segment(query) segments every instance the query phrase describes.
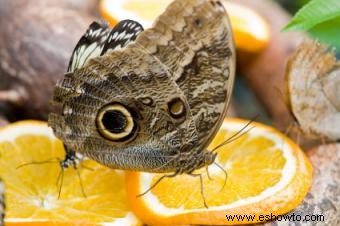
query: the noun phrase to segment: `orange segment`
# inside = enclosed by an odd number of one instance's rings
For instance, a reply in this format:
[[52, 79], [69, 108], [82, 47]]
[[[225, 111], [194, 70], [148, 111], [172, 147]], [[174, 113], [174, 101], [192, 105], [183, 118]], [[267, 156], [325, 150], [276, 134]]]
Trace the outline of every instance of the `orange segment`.
[[[81, 164], [87, 168], [81, 167], [77, 170], [72, 167], [65, 169], [60, 199], [58, 199], [59, 188], [57, 184], [60, 173], [60, 166], [56, 158], [63, 158], [65, 153], [61, 142], [55, 138], [52, 131], [45, 123], [36, 121], [24, 121], [9, 125], [0, 130], [0, 177], [5, 181], [6, 225], [97, 225], [105, 223], [112, 223], [128, 225], [140, 225], [139, 221], [130, 210], [127, 201], [127, 195], [125, 189], [125, 176], [123, 172], [110, 169], [100, 165], [93, 161], [85, 160]], [[51, 160], [51, 163], [31, 164], [18, 168], [22, 164], [42, 161]], [[78, 175], [79, 173], [86, 197], [84, 196]]]
[[259, 15], [251, 9], [240, 4], [234, 3], [227, 1], [222, 1], [229, 14], [234, 34], [236, 46], [239, 50], [250, 52], [259, 52], [264, 49], [268, 45], [270, 38], [269, 28], [267, 22]]
[[[136, 198], [137, 195], [143, 193], [163, 175], [134, 172], [128, 172], [126, 181], [129, 201], [135, 213], [145, 222], [151, 225], [191, 224], [228, 225], [234, 224], [257, 223], [256, 219], [249, 222], [228, 221], [225, 214], [253, 214], [257, 216], [269, 214], [283, 214], [289, 212], [301, 202], [306, 194], [311, 184], [312, 168], [309, 162], [301, 150], [288, 138], [274, 129], [259, 123], [253, 123], [254, 128], [245, 135], [220, 149], [217, 162], [227, 172], [228, 176], [224, 188], [225, 176], [223, 171], [213, 164], [208, 168], [211, 181], [208, 177], [205, 169], [201, 169], [196, 172], [201, 174], [203, 178], [203, 188], [205, 199], [209, 207], [208, 209], [204, 208], [199, 178], [186, 175], [180, 175], [173, 178], [165, 178], [153, 189], [144, 196]], [[210, 145], [211, 149], [230, 137], [248, 122], [236, 119], [229, 119], [224, 122], [217, 136]]]
[[[259, 52], [265, 48], [268, 44], [270, 37], [268, 25], [266, 21], [254, 11], [246, 7], [239, 4], [226, 1], [222, 1], [229, 15], [233, 29], [236, 45], [238, 49], [249, 52]], [[99, 8], [101, 16], [113, 26], [119, 21], [126, 19], [130, 19], [135, 20], [142, 24], [146, 28], [151, 27], [156, 18], [161, 14], [172, 1], [173, 0], [101, 0]]]

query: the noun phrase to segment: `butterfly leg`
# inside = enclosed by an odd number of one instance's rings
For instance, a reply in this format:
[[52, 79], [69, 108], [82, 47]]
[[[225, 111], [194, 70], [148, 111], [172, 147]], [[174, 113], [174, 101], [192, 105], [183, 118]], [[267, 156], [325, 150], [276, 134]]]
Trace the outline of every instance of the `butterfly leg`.
[[61, 168], [61, 170], [57, 178], [56, 184], [58, 189], [58, 200], [59, 200], [61, 195], [62, 187], [64, 176], [64, 168]]
[[165, 178], [171, 178], [176, 176], [177, 174], [178, 176], [178, 171], [175, 172], [175, 173], [167, 175], [164, 175], [157, 180], [153, 185], [144, 192], [138, 195], [137, 194], [137, 198], [142, 196], [149, 192], [150, 191], [155, 187]]
[[203, 179], [201, 174], [199, 174], [189, 173], [188, 175], [195, 177], [199, 177], [200, 181], [200, 186], [201, 194], [203, 201], [203, 203], [205, 207], [206, 208], [208, 209], [209, 208], [206, 202], [205, 196], [204, 194]]
[[77, 173], [80, 185], [81, 189], [81, 190], [83, 197], [87, 198], [86, 194], [84, 190], [84, 187], [82, 182], [81, 177], [79, 170], [77, 170]]
[[225, 186], [227, 181], [228, 175], [227, 171], [220, 165], [218, 163], [214, 162], [214, 166], [215, 164], [220, 170], [221, 168], [221, 171], [225, 174], [225, 178], [224, 183], [220, 190], [220, 193], [224, 188]]
[[[82, 194], [86, 199], [86, 195], [85, 193], [83, 184], [81, 178], [80, 173], [78, 170], [78, 166], [81, 159], [77, 156], [75, 151], [71, 150], [65, 145], [64, 144], [65, 154], [66, 152], [64, 160], [61, 160], [60, 163], [61, 171], [58, 177], [57, 182], [57, 186], [59, 187], [58, 198], [59, 200], [61, 193], [64, 175], [64, 170], [69, 167], [72, 166], [77, 172], [77, 174], [79, 181], [81, 189]], [[60, 184], [59, 186], [59, 181], [61, 178]]]
[[53, 158], [43, 161], [34, 161], [27, 163], [22, 164], [16, 167], [18, 168], [15, 169], [19, 169], [26, 166], [33, 165], [38, 165], [50, 163], [57, 163], [61, 161], [60, 158]]
[[205, 169], [206, 169], [207, 176], [209, 180], [213, 180], [211, 176], [210, 175], [208, 166], [207, 165]]

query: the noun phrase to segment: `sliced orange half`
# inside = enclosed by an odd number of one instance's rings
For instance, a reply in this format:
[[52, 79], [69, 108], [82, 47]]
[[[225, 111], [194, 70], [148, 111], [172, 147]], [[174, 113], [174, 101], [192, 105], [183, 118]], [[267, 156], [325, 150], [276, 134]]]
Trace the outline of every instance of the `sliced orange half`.
[[[84, 160], [78, 170], [81, 180], [79, 179], [77, 171], [71, 167], [65, 170], [59, 200], [58, 196], [60, 188], [57, 183], [61, 168], [54, 158], [63, 158], [65, 153], [61, 142], [55, 138], [51, 129], [44, 122], [34, 121], [23, 121], [6, 126], [0, 130], [0, 176], [5, 182], [6, 215], [5, 220], [5, 225], [109, 225], [141, 225], [135, 216], [131, 211], [127, 203], [127, 195], [125, 189], [125, 177], [123, 172], [110, 169], [100, 165], [93, 161]], [[40, 162], [40, 164], [21, 165], [33, 162]], [[51, 162], [41, 163], [50, 159]]]
[[[230, 17], [233, 29], [236, 45], [238, 49], [249, 52], [259, 52], [267, 46], [270, 38], [269, 30], [267, 22], [259, 15], [255, 11], [240, 4], [234, 3], [227, 1], [222, 1]], [[146, 28], [150, 28], [154, 21], [166, 8], [173, 0], [101, 0], [99, 8], [101, 16], [113, 26], [119, 21], [126, 19], [130, 19], [135, 20], [142, 24]]]
[[[201, 174], [203, 178], [203, 190], [206, 202], [209, 208], [205, 208], [201, 193], [200, 182], [199, 178], [188, 175], [180, 175], [173, 178], [166, 178], [150, 191], [141, 197], [136, 197], [151, 187], [162, 175], [158, 174], [131, 172], [127, 173], [127, 190], [129, 201], [133, 210], [140, 219], [151, 225], [205, 224], [212, 225], [224, 225], [254, 223], [258, 223], [266, 219], [265, 216], [272, 214], [277, 215], [289, 212], [301, 203], [311, 184], [312, 176], [312, 166], [300, 148], [288, 138], [273, 128], [255, 122], [250, 125], [254, 128], [241, 137], [219, 149], [216, 162], [227, 172], [227, 180], [224, 172], [214, 163], [208, 169], [210, 180], [207, 175], [206, 169], [201, 169], [196, 172]], [[210, 150], [229, 138], [243, 127], [248, 121], [236, 119], [227, 119], [223, 124], [217, 136], [210, 145]], [[227, 217], [248, 215], [255, 216], [254, 219], [232, 220]], [[260, 215], [265, 215], [261, 219]]]

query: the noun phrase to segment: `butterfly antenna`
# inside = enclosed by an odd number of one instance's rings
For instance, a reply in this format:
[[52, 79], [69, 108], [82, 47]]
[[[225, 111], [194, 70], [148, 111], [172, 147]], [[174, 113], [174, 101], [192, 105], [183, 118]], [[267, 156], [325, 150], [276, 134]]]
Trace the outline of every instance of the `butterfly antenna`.
[[152, 186], [142, 193], [136, 196], [138, 198], [145, 195], [146, 194], [159, 184], [164, 178], [171, 178], [177, 176], [175, 175], [179, 175], [178, 174], [177, 170], [174, 174], [166, 175], [164, 175], [157, 180]]
[[53, 158], [43, 161], [33, 161], [29, 163], [25, 163], [18, 166], [17, 167], [16, 169], [19, 169], [26, 166], [33, 165], [40, 165], [50, 163], [56, 163], [60, 161], [60, 159], [58, 158]]
[[225, 145], [232, 142], [241, 137], [247, 133], [253, 128], [255, 127], [252, 127], [244, 132], [245, 129], [258, 118], [258, 115], [256, 116], [252, 119], [240, 130], [234, 134], [226, 140], [224, 141], [213, 149], [212, 152], [213, 152]]

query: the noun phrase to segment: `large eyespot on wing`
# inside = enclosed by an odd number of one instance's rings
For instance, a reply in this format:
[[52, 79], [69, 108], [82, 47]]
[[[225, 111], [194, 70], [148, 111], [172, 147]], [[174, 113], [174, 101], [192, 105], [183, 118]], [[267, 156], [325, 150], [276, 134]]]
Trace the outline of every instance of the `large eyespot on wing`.
[[101, 136], [102, 136], [106, 139], [113, 141], [119, 142], [128, 140], [134, 137], [137, 127], [130, 110], [123, 105], [119, 103], [112, 103], [107, 105], [100, 109], [96, 118], [96, 123], [97, 129]]
[[138, 22], [131, 20], [124, 20], [120, 22], [112, 29], [106, 41], [103, 49], [101, 55], [105, 55], [104, 54], [115, 50], [124, 48], [126, 46], [130, 43], [134, 41], [140, 33], [144, 30], [142, 26]]
[[80, 39], [77, 44], [71, 56], [68, 67], [68, 72], [73, 72], [78, 69], [84, 66], [88, 60], [95, 57], [100, 56], [106, 40], [109, 34], [109, 29], [107, 25], [100, 24], [94, 21], [89, 27], [85, 33]]

